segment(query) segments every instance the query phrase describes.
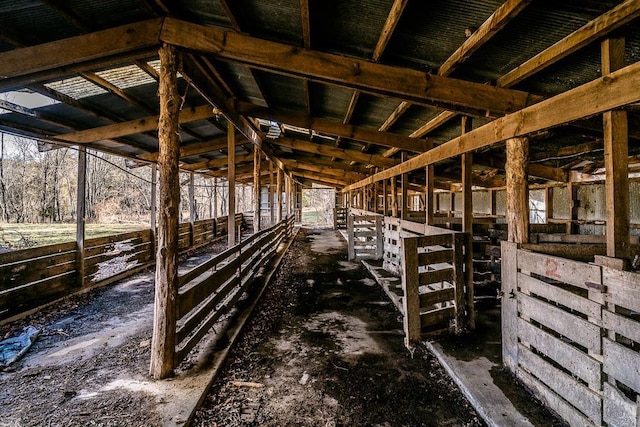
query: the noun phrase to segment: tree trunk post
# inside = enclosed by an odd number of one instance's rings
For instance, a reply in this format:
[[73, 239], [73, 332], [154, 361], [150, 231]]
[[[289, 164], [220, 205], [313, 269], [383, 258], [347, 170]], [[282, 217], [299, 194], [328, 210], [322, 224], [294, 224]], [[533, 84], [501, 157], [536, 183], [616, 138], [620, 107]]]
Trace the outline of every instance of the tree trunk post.
[[273, 161], [269, 160], [269, 186], [268, 195], [269, 201], [270, 225], [274, 225], [275, 215], [274, 191], [274, 178]]
[[[425, 224], [429, 225], [433, 225], [434, 209], [434, 165], [428, 165], [425, 169], [426, 178], [425, 183], [426, 188], [425, 201]], [[433, 148], [433, 142], [428, 140], [428, 147], [429, 149]]]
[[227, 177], [228, 185], [228, 220], [227, 224], [228, 234], [228, 247], [230, 248], [236, 245], [235, 226], [235, 210], [236, 206], [235, 199], [235, 128], [232, 123], [228, 123], [227, 141], [228, 145], [227, 147], [228, 153], [228, 173]]
[[157, 207], [157, 169], [156, 164], [151, 164], [151, 193], [150, 220], [151, 242], [151, 249], [150, 247], [151, 257], [155, 256], [157, 245], [156, 215]]
[[87, 158], [85, 146], [78, 146], [78, 153], [77, 186], [76, 229], [76, 264], [77, 284], [81, 289], [84, 285], [85, 265], [84, 247], [85, 235], [86, 183], [86, 174]]
[[525, 138], [511, 138], [506, 141], [506, 174], [507, 178], [506, 183], [506, 187], [508, 235], [508, 241], [515, 243], [528, 243], [529, 239], [529, 222], [528, 177], [527, 173], [528, 157], [528, 140]]
[[174, 46], [164, 45], [160, 49], [160, 80], [159, 87], [160, 111], [158, 132], [159, 148], [158, 160], [160, 180], [160, 201], [158, 239], [156, 259], [154, 322], [151, 352], [150, 374], [158, 380], [172, 375], [175, 363], [178, 281], [178, 213], [180, 197], [179, 166], [179, 140], [178, 129], [179, 107], [181, 103], [177, 88], [177, 80], [176, 51]]

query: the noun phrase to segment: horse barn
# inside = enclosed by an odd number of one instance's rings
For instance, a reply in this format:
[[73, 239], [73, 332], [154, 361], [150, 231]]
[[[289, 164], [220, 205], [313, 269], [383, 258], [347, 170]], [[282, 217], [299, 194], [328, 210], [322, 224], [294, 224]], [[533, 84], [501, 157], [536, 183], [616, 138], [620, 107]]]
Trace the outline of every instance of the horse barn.
[[[0, 95], [20, 94], [0, 99], [0, 132], [36, 142], [43, 152], [72, 149], [78, 165], [67, 172], [74, 177], [75, 239], [62, 243], [0, 253], [0, 349], [19, 347], [14, 363], [0, 369], [0, 425], [154, 426], [291, 425], [640, 426], [640, 0], [419, 0], [310, 1], [306, 0], [11, 0], [0, 3]], [[123, 157], [131, 171], [149, 173], [150, 218], [145, 229], [101, 237], [86, 238], [87, 163], [93, 152]], [[226, 185], [227, 195], [205, 219], [195, 214], [194, 179]], [[329, 192], [332, 227], [312, 227], [305, 222], [302, 199], [319, 192]], [[36, 94], [49, 102], [34, 107], [21, 102], [19, 96]], [[101, 267], [117, 257], [127, 260], [106, 275]], [[251, 208], [237, 203], [241, 193]], [[187, 195], [179, 191], [186, 175]]]

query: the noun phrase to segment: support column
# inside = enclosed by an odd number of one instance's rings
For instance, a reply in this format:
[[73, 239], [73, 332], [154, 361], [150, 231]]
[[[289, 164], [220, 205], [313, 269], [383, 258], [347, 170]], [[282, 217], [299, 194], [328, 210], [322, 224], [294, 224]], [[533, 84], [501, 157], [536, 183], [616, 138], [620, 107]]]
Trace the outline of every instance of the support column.
[[196, 212], [195, 199], [194, 177], [194, 173], [190, 171], [189, 180], [188, 194], [189, 200], [189, 227], [190, 237], [189, 235], [190, 242], [190, 246], [194, 246], [194, 225]]
[[235, 206], [236, 208], [235, 199], [235, 128], [232, 123], [228, 123], [227, 141], [228, 159], [228, 173], [227, 177], [228, 185], [228, 220], [227, 224], [228, 232], [228, 247], [230, 248], [236, 245], [235, 226]]
[[[606, 229], [607, 257], [627, 259], [630, 254], [630, 242], [629, 238], [630, 228], [629, 186], [628, 171], [628, 123], [626, 110], [616, 110], [603, 113], [606, 202]], [[606, 75], [624, 67], [625, 42], [624, 38], [610, 38], [602, 41], [602, 74]]]
[[151, 255], [155, 254], [156, 248], [156, 244], [157, 232], [156, 228], [157, 194], [157, 169], [156, 164], [151, 164], [151, 194], [150, 219], [151, 241]]
[[506, 141], [506, 193], [507, 207], [506, 212], [508, 227], [508, 241], [516, 243], [528, 243], [529, 239], [529, 218], [528, 175], [527, 173], [529, 146], [527, 138], [513, 138]]
[[544, 199], [545, 203], [545, 222], [548, 223], [551, 221], [549, 220], [553, 218], [553, 187], [547, 186], [545, 189]]
[[218, 185], [217, 187], [218, 182], [217, 177], [214, 177], [213, 180], [214, 184], [213, 201], [213, 219], [217, 221], [218, 213], [218, 193], [217, 195]]
[[[426, 190], [425, 199], [425, 223], [428, 225], [433, 225], [434, 199], [434, 165], [428, 165], [425, 169], [426, 178], [425, 185]], [[433, 148], [433, 142], [428, 140], [428, 149]]]
[[[401, 174], [401, 201], [402, 205], [400, 213], [401, 213], [401, 219], [406, 220], [408, 216], [408, 173]], [[407, 159], [406, 151], [401, 153], [401, 162], [404, 163]]]
[[387, 216], [388, 214], [388, 197], [387, 180], [383, 180], [382, 183], [382, 191], [383, 195], [382, 208], [382, 212], [383, 216]]
[[[468, 152], [461, 155], [462, 167], [462, 230], [465, 234], [465, 246], [466, 250], [465, 257], [465, 282], [467, 298], [467, 325], [469, 329], [475, 329], [475, 323], [474, 291], [473, 278], [473, 214], [472, 191], [472, 153]], [[461, 123], [462, 135], [472, 130], [472, 121], [470, 117], [462, 116]]]
[[259, 232], [261, 227], [261, 191], [260, 182], [261, 160], [261, 151], [258, 146], [254, 145], [254, 158], [253, 181], [254, 206], [253, 225], [253, 229], [254, 233]]
[[84, 285], [85, 267], [84, 245], [85, 234], [86, 178], [86, 161], [87, 159], [85, 146], [78, 146], [78, 153], [77, 186], [76, 227], [76, 264], [77, 284], [81, 289]]
[[165, 378], [173, 374], [175, 358], [178, 282], [178, 222], [180, 194], [179, 171], [179, 138], [178, 129], [179, 107], [181, 103], [177, 85], [176, 52], [175, 47], [165, 44], [159, 49], [160, 63], [159, 96], [160, 100], [160, 111], [158, 132], [159, 150], [158, 161], [160, 180], [160, 203], [157, 253], [156, 257], [154, 323], [151, 350], [150, 374], [157, 379]]
[[280, 222], [282, 219], [282, 192], [283, 170], [278, 167], [276, 171], [276, 222]]
[[273, 165], [273, 161], [269, 160], [269, 188], [268, 192], [269, 198], [270, 220], [270, 225], [274, 224], [275, 215], [274, 196], [274, 180], [273, 173], [274, 175]]
[[398, 218], [398, 206], [397, 183], [397, 177], [395, 176], [391, 178], [391, 213], [392, 217]]

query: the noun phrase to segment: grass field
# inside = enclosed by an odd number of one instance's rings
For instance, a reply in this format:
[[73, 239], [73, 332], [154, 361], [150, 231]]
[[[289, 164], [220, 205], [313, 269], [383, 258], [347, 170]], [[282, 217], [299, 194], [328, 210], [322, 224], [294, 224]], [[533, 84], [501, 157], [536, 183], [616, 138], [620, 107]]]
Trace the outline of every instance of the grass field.
[[[0, 247], [15, 249], [56, 244], [71, 241], [75, 241], [76, 231], [76, 224], [24, 224], [0, 223]], [[149, 228], [149, 224], [137, 223], [122, 223], [120, 224], [87, 224], [85, 231], [86, 239], [90, 238], [123, 233]]]

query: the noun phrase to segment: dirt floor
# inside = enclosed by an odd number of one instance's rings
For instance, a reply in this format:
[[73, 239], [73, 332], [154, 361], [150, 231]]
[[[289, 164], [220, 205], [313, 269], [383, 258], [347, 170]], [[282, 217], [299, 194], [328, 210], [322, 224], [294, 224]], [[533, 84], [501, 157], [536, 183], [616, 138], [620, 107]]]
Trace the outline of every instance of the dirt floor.
[[418, 350], [412, 355], [404, 348], [400, 316], [386, 297], [360, 264], [347, 261], [345, 243], [334, 231], [302, 229], [286, 255], [277, 275], [260, 302], [222, 372], [215, 381], [195, 421], [198, 426], [237, 426], [250, 425], [275, 426], [479, 426], [483, 423], [431, 354]]
[[[412, 355], [404, 348], [399, 314], [360, 264], [347, 262], [345, 242], [334, 231], [301, 229], [295, 240], [222, 371], [215, 381], [194, 424], [201, 426], [236, 426], [255, 425], [278, 426], [481, 426], [482, 422], [433, 357], [420, 349]], [[196, 383], [196, 376], [206, 358], [194, 356], [182, 364], [176, 377], [168, 381], [153, 381], [148, 375], [153, 304], [153, 271], [147, 271], [109, 287], [71, 298], [25, 319], [0, 327], [0, 336], [12, 336], [30, 324], [42, 329], [41, 335], [25, 357], [0, 374], [0, 426], [144, 426], [181, 425], [186, 418], [171, 411], [184, 394], [205, 385]], [[183, 260], [181, 270], [196, 265], [224, 248], [220, 245], [207, 252]]]
[[[25, 357], [0, 374], [0, 426], [159, 426], [167, 416], [158, 412], [159, 405], [172, 381], [152, 381], [148, 374], [154, 298], [153, 271], [146, 271], [111, 286], [73, 297], [45, 309], [27, 318], [0, 327], [0, 337], [13, 336], [21, 332], [24, 327], [31, 325], [43, 330]], [[220, 244], [209, 247], [206, 251], [181, 260], [181, 270], [197, 265], [212, 254], [223, 250], [226, 246]]]

